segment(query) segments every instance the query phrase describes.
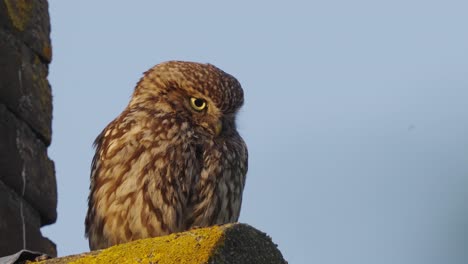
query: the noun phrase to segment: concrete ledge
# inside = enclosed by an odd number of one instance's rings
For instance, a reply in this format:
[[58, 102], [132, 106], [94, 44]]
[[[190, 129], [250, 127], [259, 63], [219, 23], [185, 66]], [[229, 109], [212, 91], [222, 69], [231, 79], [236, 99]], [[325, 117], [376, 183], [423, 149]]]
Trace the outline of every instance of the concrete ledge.
[[277, 247], [267, 235], [248, 225], [244, 224], [227, 224], [227, 225], [196, 229], [185, 232], [173, 234], [166, 236], [139, 240], [111, 247], [107, 249], [76, 255], [29, 263], [55, 264], [64, 263], [149, 263], [167, 264], [171, 263], [192, 264], [212, 263], [217, 264], [246, 264], [250, 263], [267, 264], [282, 264], [286, 263]]

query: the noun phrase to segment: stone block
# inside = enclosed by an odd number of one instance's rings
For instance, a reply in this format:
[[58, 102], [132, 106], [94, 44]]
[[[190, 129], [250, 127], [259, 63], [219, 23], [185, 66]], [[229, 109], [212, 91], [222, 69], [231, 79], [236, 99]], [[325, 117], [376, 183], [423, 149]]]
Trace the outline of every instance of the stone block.
[[57, 215], [56, 209], [57, 205], [57, 197], [56, 182], [53, 162], [48, 158], [46, 147], [36, 136], [26, 124], [16, 118], [4, 105], [0, 104], [0, 180], [6, 184], [20, 196], [24, 196], [25, 200], [38, 211], [41, 221], [39, 226], [53, 223], [56, 219]]
[[52, 102], [51, 89], [47, 79], [48, 70], [47, 65], [43, 63], [35, 53], [21, 42], [20, 42], [11, 34], [0, 28], [0, 102], [9, 108], [15, 115], [24, 120], [47, 146], [51, 143]]
[[0, 23], [5, 29], [13, 34], [16, 38], [21, 40], [24, 44], [30, 48], [45, 62], [50, 63], [52, 56], [52, 51], [50, 41], [50, 20], [48, 12], [48, 2], [45, 0], [0, 0]]
[[40, 231], [40, 227], [41, 223], [39, 214], [23, 199], [15, 192], [13, 191], [0, 180], [0, 217], [0, 232], [1, 236], [0, 243], [0, 256], [10, 255], [24, 248], [29, 250], [43, 252], [52, 256], [56, 256], [56, 249], [55, 244], [46, 238], [43, 237]]

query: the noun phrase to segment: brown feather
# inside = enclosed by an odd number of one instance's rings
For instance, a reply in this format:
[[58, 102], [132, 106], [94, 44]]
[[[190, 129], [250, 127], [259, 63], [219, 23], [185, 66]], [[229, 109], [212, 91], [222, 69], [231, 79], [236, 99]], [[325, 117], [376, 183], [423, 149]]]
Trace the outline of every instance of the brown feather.
[[[123, 112], [103, 130], [94, 143], [96, 150], [91, 167], [91, 182], [87, 216], [85, 221], [86, 235], [89, 239], [90, 249], [95, 250], [137, 239], [158, 236], [199, 227], [235, 222], [239, 216], [248, 161], [247, 147], [236, 130], [235, 115], [244, 102], [242, 87], [235, 78], [212, 65], [177, 61], [170, 61], [158, 65], [147, 71], [138, 83], [129, 104]], [[193, 110], [188, 103], [191, 97], [200, 98], [206, 101], [207, 107], [201, 112]], [[222, 133], [216, 134], [216, 126], [222, 123]]]

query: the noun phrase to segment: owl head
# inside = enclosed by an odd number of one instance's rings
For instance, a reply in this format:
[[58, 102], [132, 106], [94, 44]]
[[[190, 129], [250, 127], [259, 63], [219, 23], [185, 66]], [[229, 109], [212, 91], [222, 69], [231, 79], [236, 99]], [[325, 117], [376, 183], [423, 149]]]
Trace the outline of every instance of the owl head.
[[137, 85], [128, 107], [130, 111], [144, 108], [151, 111], [155, 114], [166, 114], [182, 121], [188, 121], [199, 129], [201, 133], [207, 133], [213, 136], [232, 131], [235, 127], [235, 114], [243, 104], [244, 99], [241, 85], [233, 76], [210, 64], [204, 64], [192, 62], [176, 61], [169, 61], [157, 65], [146, 72]]

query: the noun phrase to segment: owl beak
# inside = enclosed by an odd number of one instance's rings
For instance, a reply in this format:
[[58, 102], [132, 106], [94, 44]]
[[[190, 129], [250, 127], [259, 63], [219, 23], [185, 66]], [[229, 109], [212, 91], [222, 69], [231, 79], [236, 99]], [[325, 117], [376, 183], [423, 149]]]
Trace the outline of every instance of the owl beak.
[[221, 133], [222, 129], [222, 121], [220, 120], [216, 123], [215, 128], [215, 135], [217, 136]]

